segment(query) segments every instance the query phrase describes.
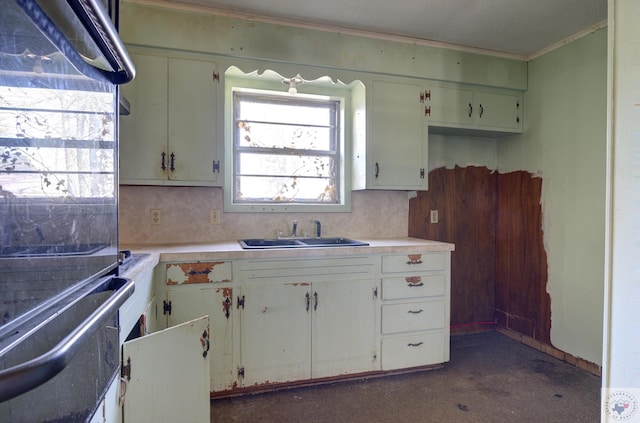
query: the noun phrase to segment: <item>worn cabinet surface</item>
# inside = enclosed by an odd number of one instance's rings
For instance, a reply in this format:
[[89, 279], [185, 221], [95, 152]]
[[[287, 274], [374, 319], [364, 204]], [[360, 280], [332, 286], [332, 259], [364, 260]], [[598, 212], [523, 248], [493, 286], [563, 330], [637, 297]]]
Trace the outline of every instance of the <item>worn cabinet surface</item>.
[[123, 365], [129, 369], [123, 377], [125, 387], [122, 391], [122, 421], [127, 422], [175, 422], [179, 421], [200, 422], [209, 422], [210, 407], [208, 383], [209, 365], [209, 318], [205, 316], [178, 326], [132, 340], [123, 344], [122, 355]]
[[522, 103], [522, 93], [519, 91], [473, 86], [461, 84], [431, 83], [425, 84], [424, 94], [428, 126], [436, 128], [448, 128], [448, 133], [469, 133], [474, 130], [477, 135], [485, 134], [514, 133], [522, 132], [522, 116], [523, 112]]
[[241, 291], [238, 318], [240, 322], [240, 349], [239, 364], [242, 387], [249, 387], [264, 384], [288, 382], [379, 370], [378, 352], [376, 345], [376, 281], [370, 273], [372, 266], [372, 257], [341, 258], [309, 260], [250, 261], [246, 263], [241, 276]]
[[381, 260], [382, 292], [381, 314], [382, 356], [382, 370], [390, 370], [443, 363], [449, 360], [450, 277], [450, 253], [439, 252], [382, 255]]
[[232, 335], [233, 325], [232, 313], [233, 305], [232, 263], [228, 261], [204, 261], [202, 262], [172, 263], [164, 263], [160, 265], [166, 272], [163, 284], [159, 284], [158, 291], [165, 291], [160, 294], [163, 299], [160, 307], [166, 320], [166, 327], [172, 327], [202, 316], [209, 316], [211, 329], [210, 363], [210, 391], [219, 391], [232, 388], [235, 378], [233, 370], [233, 339]]
[[220, 185], [220, 159], [217, 152], [217, 95], [218, 85], [216, 63], [188, 58], [135, 53], [131, 55], [137, 70], [137, 76], [133, 83], [122, 86], [122, 95], [130, 102], [131, 114], [120, 118], [120, 179], [122, 184], [181, 185]]
[[370, 97], [371, 132], [370, 151], [367, 159], [366, 188], [375, 189], [426, 190], [428, 180], [425, 176], [425, 170], [428, 166], [428, 134], [423, 103], [421, 99], [422, 86], [419, 82], [407, 81], [391, 81], [373, 80]]
[[245, 387], [266, 383], [274, 383], [310, 379], [311, 375], [311, 340], [310, 336], [311, 306], [307, 306], [307, 297], [309, 293], [309, 283], [276, 283], [246, 286], [242, 287], [243, 304], [239, 313], [240, 329], [240, 342], [241, 384]]

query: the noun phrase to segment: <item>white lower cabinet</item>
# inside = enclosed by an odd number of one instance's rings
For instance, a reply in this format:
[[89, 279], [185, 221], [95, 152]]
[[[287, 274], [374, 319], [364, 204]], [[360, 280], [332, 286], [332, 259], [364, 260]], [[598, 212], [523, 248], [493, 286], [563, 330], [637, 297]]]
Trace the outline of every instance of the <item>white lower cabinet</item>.
[[138, 326], [142, 336], [124, 343], [122, 357], [124, 385], [111, 390], [113, 399], [105, 399], [103, 409], [93, 421], [113, 421], [107, 409], [115, 400], [123, 421], [208, 421], [209, 394], [224, 395], [302, 381], [330, 380], [346, 376], [438, 364], [449, 361], [449, 331], [450, 255], [449, 251], [402, 254], [376, 254], [263, 259], [214, 260], [179, 263], [159, 263], [154, 272], [155, 289], [147, 295]]
[[381, 342], [382, 370], [390, 370], [443, 363], [449, 361], [450, 269], [450, 252], [430, 252], [419, 254], [402, 254], [384, 255], [381, 259], [382, 289], [381, 322]]
[[372, 273], [372, 260], [368, 256], [350, 259], [340, 258], [326, 258], [314, 260], [248, 261], [242, 269], [240, 295], [237, 299], [240, 339], [238, 368], [240, 386], [247, 387], [321, 378], [379, 370], [379, 354], [376, 345], [376, 283]]
[[233, 371], [232, 304], [233, 299], [232, 266], [231, 261], [205, 261], [189, 263], [161, 263], [159, 273], [166, 272], [164, 277], [160, 277], [158, 286], [159, 298], [163, 298], [159, 306], [166, 319], [166, 327], [172, 327], [202, 316], [209, 316], [210, 320], [211, 333], [209, 386], [211, 391], [219, 391], [231, 389], [235, 381], [235, 375]]
[[141, 423], [190, 421], [189, 422], [209, 422], [210, 417], [208, 376], [209, 372], [209, 318], [206, 316], [174, 327], [141, 337], [124, 343], [122, 353], [125, 385], [120, 393], [125, 398], [121, 401], [123, 422]]

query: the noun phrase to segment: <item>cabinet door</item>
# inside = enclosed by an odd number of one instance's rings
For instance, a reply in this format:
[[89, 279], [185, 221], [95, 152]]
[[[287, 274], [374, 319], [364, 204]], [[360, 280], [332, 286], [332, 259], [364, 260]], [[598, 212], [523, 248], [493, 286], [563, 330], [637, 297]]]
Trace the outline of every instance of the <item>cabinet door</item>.
[[408, 82], [373, 81], [372, 90], [372, 144], [371, 167], [367, 172], [367, 176], [371, 181], [370, 187], [380, 189], [427, 190], [427, 179], [425, 175], [427, 164], [427, 128], [424, 113], [424, 104], [420, 102], [421, 85]]
[[359, 280], [314, 282], [312, 297], [313, 318], [312, 329], [312, 377], [315, 378], [378, 370], [380, 366], [376, 346], [376, 328], [375, 309], [376, 305], [374, 295], [375, 281], [371, 279]]
[[166, 174], [162, 169], [162, 154], [165, 153], [166, 164], [167, 132], [167, 76], [168, 62], [167, 58], [154, 56], [131, 54], [132, 59], [136, 67], [137, 75], [134, 81], [121, 87], [121, 93], [131, 104], [131, 115], [120, 116], [119, 154], [121, 183], [144, 184], [151, 184], [166, 180]]
[[427, 108], [427, 120], [429, 125], [437, 126], [441, 125], [446, 126], [468, 126], [472, 124], [474, 111], [473, 98], [473, 91], [469, 89], [454, 87], [426, 86], [425, 95], [425, 104]]
[[521, 99], [516, 93], [505, 93], [490, 91], [478, 90], [476, 93], [478, 111], [477, 125], [483, 127], [518, 131], [521, 127]]
[[169, 147], [168, 151], [169, 163], [168, 178], [175, 181], [186, 181], [207, 183], [216, 181], [219, 172], [214, 171], [214, 162], [219, 161], [216, 155], [216, 121], [217, 117], [216, 104], [217, 81], [214, 81], [215, 63], [207, 62], [170, 58], [169, 63], [168, 86], [168, 127]]
[[310, 327], [312, 306], [311, 301], [310, 284], [304, 283], [270, 283], [272, 284], [245, 286], [241, 289], [245, 307], [239, 312], [240, 328], [240, 362], [244, 372], [243, 387], [266, 383], [283, 382], [310, 379], [311, 344]]
[[123, 363], [132, 369], [124, 391], [123, 418], [124, 423], [165, 422], [187, 421], [192, 422], [209, 422], [210, 409], [208, 384], [210, 350], [208, 351], [209, 318], [204, 317], [178, 326], [132, 340], [123, 344]]
[[167, 299], [171, 304], [171, 312], [168, 316], [167, 326], [171, 327], [205, 315], [210, 317], [211, 335], [211, 341], [210, 354], [211, 358], [210, 371], [210, 391], [218, 391], [231, 388], [236, 378], [233, 369], [232, 315], [231, 317], [233, 293], [231, 286], [202, 287], [186, 286], [180, 286], [167, 290]]

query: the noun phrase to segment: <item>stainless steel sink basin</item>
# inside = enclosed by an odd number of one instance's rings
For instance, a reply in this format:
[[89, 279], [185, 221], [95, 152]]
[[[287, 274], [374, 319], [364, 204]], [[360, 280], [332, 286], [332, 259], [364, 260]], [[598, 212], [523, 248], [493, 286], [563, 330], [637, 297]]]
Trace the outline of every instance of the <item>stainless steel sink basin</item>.
[[283, 248], [299, 248], [322, 247], [358, 246], [365, 246], [370, 244], [361, 241], [340, 237], [333, 237], [329, 238], [306, 238], [284, 239], [248, 239], [238, 240], [243, 249], [260, 249]]
[[351, 239], [340, 237], [334, 237], [330, 238], [309, 238], [301, 239], [300, 241], [305, 244], [309, 246], [321, 246], [325, 247], [346, 246], [365, 246], [370, 244], [359, 241]]
[[239, 241], [242, 248], [247, 249], [255, 249], [278, 248], [284, 248], [297, 247], [304, 246], [296, 239], [244, 239]]

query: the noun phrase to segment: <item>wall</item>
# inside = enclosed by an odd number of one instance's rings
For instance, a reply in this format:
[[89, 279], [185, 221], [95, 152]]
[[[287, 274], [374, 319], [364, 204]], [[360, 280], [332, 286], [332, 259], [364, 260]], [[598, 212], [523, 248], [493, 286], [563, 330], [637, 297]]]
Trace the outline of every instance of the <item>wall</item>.
[[526, 63], [520, 60], [496, 57], [450, 49], [345, 34], [338, 31], [332, 32], [285, 26], [211, 15], [203, 8], [198, 13], [172, 10], [129, 3], [122, 3], [120, 29], [122, 38], [129, 45], [160, 47], [216, 54], [222, 57], [268, 60], [280, 63], [289, 63], [360, 72], [369, 72], [461, 82], [523, 90], [526, 86]]
[[529, 65], [529, 89], [525, 94], [525, 130], [522, 135], [497, 142], [497, 160], [499, 171], [505, 173], [515, 170], [526, 170], [542, 177], [542, 197], [544, 242], [548, 263], [548, 279], [547, 290], [551, 297], [551, 343], [556, 347], [573, 355], [595, 363], [601, 363], [602, 345], [603, 286], [605, 231], [605, 158], [606, 121], [607, 32], [603, 29], [531, 61]]
[[[152, 244], [224, 241], [255, 237], [274, 237], [278, 229], [290, 233], [293, 219], [299, 220], [298, 233], [308, 230], [311, 234], [314, 228], [311, 220], [318, 219], [322, 224], [323, 235], [363, 238], [407, 237], [408, 204], [406, 191], [357, 191], [352, 193], [352, 213], [220, 213], [220, 225], [209, 224], [210, 209], [222, 210], [223, 204], [221, 188], [182, 187], [122, 186], [120, 190], [120, 243], [124, 245], [137, 244]], [[150, 209], [159, 209], [161, 213], [161, 225], [150, 225]]]

